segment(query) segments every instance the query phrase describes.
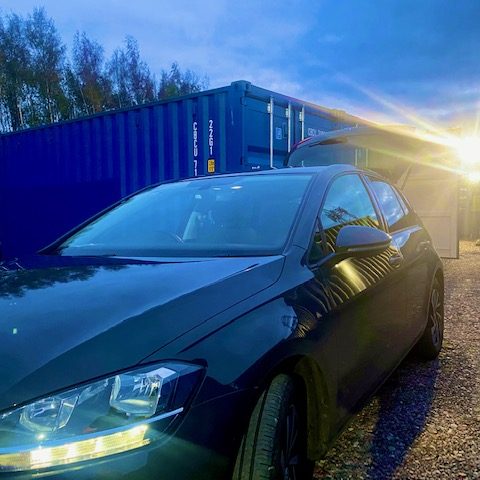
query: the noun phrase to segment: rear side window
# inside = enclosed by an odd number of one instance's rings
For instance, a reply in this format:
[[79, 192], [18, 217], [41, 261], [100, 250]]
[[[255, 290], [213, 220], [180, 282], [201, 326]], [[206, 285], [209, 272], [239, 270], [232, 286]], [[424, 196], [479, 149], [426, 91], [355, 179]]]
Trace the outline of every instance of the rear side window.
[[367, 190], [364, 184], [358, 175], [345, 175], [336, 179], [331, 185], [326, 195], [320, 218], [325, 234], [327, 243], [326, 247], [329, 252], [334, 252], [336, 238], [340, 229], [346, 225], [355, 225], [370, 226], [380, 228], [379, 220], [372, 202]]
[[404, 197], [403, 196], [396, 187], [392, 186], [393, 189], [397, 195], [398, 198], [401, 204], [403, 209], [407, 215], [411, 213], [409, 208]]
[[405, 203], [391, 185], [383, 181], [371, 178], [370, 183], [374, 191], [388, 226], [391, 231], [395, 231], [409, 226], [408, 214], [408, 210]]

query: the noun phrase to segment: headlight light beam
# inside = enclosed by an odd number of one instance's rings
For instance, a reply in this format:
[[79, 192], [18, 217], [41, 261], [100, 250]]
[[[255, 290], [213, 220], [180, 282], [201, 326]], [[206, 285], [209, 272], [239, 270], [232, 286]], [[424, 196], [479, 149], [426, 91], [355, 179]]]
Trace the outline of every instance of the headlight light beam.
[[104, 457], [136, 449], [149, 444], [160, 437], [172, 421], [160, 422], [165, 419], [173, 418], [183, 412], [197, 388], [203, 375], [204, 368], [196, 365], [172, 362], [145, 366], [46, 397], [21, 407], [0, 414], [0, 472], [25, 471], [43, 469]]

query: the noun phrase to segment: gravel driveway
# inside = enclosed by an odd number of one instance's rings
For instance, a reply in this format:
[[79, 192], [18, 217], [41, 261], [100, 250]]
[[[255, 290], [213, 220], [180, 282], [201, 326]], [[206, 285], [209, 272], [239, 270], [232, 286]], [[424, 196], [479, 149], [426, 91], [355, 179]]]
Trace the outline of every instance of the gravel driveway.
[[444, 260], [446, 283], [444, 348], [438, 360], [425, 364], [419, 363], [411, 358], [407, 359], [343, 433], [325, 459], [317, 464], [316, 479], [378, 479], [480, 479], [480, 248], [469, 242], [462, 242], [460, 260]]

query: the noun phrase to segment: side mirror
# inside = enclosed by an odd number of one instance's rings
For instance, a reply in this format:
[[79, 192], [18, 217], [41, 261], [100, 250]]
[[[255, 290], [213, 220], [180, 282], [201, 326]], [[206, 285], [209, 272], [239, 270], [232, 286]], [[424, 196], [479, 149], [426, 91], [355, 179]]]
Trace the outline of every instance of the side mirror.
[[335, 250], [337, 254], [346, 257], [356, 257], [374, 255], [383, 252], [391, 245], [392, 237], [385, 232], [376, 228], [367, 226], [346, 225], [340, 229], [336, 239]]

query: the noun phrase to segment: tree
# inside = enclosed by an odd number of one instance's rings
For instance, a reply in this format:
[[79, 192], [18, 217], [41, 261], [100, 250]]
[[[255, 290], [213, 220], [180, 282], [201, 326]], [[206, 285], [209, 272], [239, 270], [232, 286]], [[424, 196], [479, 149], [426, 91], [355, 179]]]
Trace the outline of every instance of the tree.
[[111, 99], [112, 101], [111, 83], [109, 79], [104, 73], [104, 54], [102, 46], [97, 42], [89, 39], [84, 32], [82, 33], [77, 32], [74, 38], [73, 55], [73, 72], [77, 78], [77, 82], [84, 114], [93, 114], [112, 107]]
[[66, 118], [73, 119], [88, 113], [88, 107], [84, 99], [81, 84], [71, 64], [67, 63], [64, 68], [63, 81], [66, 100], [65, 111], [66, 109]]
[[155, 99], [155, 92], [156, 88], [155, 81], [146, 62], [141, 59], [137, 41], [131, 36], [125, 37], [125, 48], [115, 50], [108, 65], [108, 71], [112, 84], [115, 103], [119, 108], [150, 102]]
[[182, 72], [177, 63], [173, 63], [169, 71], [162, 71], [159, 83], [146, 62], [142, 59], [137, 41], [132, 36], [127, 36], [122, 47], [115, 50], [109, 61], [105, 63], [103, 47], [84, 33], [76, 32], [70, 57], [52, 19], [43, 8], [35, 8], [31, 14], [24, 17], [14, 14], [2, 16], [0, 11], [0, 132], [12, 131], [95, 113], [115, 108], [121, 108], [138, 105], [160, 99], [197, 92], [208, 86], [207, 78], [202, 80], [190, 70]]
[[[6, 99], [6, 83], [7, 79], [6, 72], [6, 52], [2, 49], [0, 43], [0, 132], [4, 132], [10, 130], [9, 113], [7, 108]], [[0, 40], [4, 35], [4, 24], [3, 19], [4, 18], [0, 17]]]
[[30, 57], [25, 36], [24, 21], [17, 15], [13, 14], [8, 16], [2, 22], [0, 30], [0, 57], [2, 77], [2, 99], [7, 116], [6, 123], [9, 130], [16, 130], [26, 126], [25, 116], [26, 100], [26, 92], [31, 81], [30, 62]]
[[26, 36], [30, 53], [31, 70], [30, 74], [32, 86], [36, 95], [36, 119], [29, 124], [50, 123], [65, 118], [67, 114], [65, 110], [66, 104], [62, 83], [64, 70], [66, 48], [62, 43], [52, 19], [48, 18], [44, 9], [34, 9], [32, 16], [28, 17], [26, 24]]
[[113, 53], [108, 65], [108, 73], [112, 86], [112, 95], [115, 106], [119, 108], [123, 108], [132, 105], [132, 100], [128, 83], [128, 64], [125, 53], [122, 49], [116, 49]]
[[160, 83], [157, 94], [157, 99], [165, 99], [171, 97], [185, 95], [198, 92], [207, 88], [208, 88], [208, 79], [206, 78], [200, 79], [195, 73], [190, 70], [186, 70], [183, 74], [181, 71], [177, 63], [174, 62], [171, 67], [169, 72], [163, 71], [162, 72]]

